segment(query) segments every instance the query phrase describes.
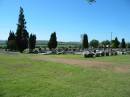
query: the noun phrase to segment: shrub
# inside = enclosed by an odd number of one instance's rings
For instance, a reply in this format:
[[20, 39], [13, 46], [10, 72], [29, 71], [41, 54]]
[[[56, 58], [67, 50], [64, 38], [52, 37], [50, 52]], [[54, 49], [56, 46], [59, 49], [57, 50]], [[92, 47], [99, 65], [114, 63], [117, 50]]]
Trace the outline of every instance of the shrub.
[[105, 56], [105, 52], [103, 52], [102, 51], [101, 56]]
[[113, 56], [114, 54], [116, 57], [117, 53], [118, 52], [113, 52]]
[[89, 58], [93, 57], [93, 54], [85, 54], [84, 56], [85, 58]]
[[96, 57], [100, 57], [100, 53], [96, 53], [95, 55]]
[[106, 52], [106, 56], [109, 56], [109, 52]]

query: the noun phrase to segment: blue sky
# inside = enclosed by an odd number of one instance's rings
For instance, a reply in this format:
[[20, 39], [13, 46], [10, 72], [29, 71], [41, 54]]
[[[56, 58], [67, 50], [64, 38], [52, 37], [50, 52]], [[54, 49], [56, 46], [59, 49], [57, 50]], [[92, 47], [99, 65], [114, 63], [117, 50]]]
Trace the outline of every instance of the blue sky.
[[97, 0], [97, 2], [92, 4], [92, 5], [88, 4], [85, 0], [0, 0], [0, 13], [1, 11], [0, 18], [0, 40], [5, 40], [8, 38], [8, 34], [10, 30], [16, 31], [17, 26], [16, 25], [18, 21], [19, 9], [20, 6], [22, 6], [25, 12], [25, 16], [27, 23], [27, 28], [28, 32], [36, 34], [38, 40], [48, 40], [50, 36], [51, 33], [55, 31], [57, 32], [57, 37], [59, 41], [80, 41], [80, 38], [81, 34], [86, 33], [88, 34], [89, 40], [96, 39], [100, 40], [100, 41], [108, 39], [109, 41], [111, 38], [111, 32], [113, 32], [113, 38], [117, 36], [119, 39], [124, 38], [127, 40], [125, 41], [130, 41], [130, 0]]

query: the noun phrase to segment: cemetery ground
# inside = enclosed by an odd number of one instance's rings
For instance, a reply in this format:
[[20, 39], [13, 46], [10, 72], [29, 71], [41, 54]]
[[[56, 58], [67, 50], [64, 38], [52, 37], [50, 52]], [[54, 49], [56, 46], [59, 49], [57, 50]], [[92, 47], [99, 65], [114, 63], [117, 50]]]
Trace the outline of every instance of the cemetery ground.
[[42, 55], [36, 54], [38, 55], [28, 54], [13, 54], [1, 53], [0, 56], [0, 97], [130, 97], [130, 55], [108, 56], [108, 57], [86, 58], [80, 55]]

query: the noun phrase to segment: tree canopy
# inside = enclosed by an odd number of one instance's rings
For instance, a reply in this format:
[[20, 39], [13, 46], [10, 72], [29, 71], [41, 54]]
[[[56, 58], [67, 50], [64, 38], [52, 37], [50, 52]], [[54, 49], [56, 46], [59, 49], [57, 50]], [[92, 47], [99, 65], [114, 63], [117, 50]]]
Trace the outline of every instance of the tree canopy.
[[87, 2], [91, 4], [92, 3], [96, 2], [96, 0], [86, 0]]
[[121, 48], [126, 48], [126, 43], [124, 38], [123, 37], [121, 44]]
[[110, 41], [108, 40], [103, 41], [101, 43], [102, 47], [105, 47], [110, 46]]
[[17, 50], [21, 52], [23, 52], [27, 47], [28, 49], [28, 41], [29, 35], [26, 29], [26, 23], [24, 13], [24, 11], [22, 7], [20, 7], [19, 17], [17, 26], [16, 37]]
[[35, 50], [36, 40], [36, 35], [30, 34], [29, 41], [29, 51], [32, 52], [33, 50], [34, 48]]
[[9, 36], [7, 42], [7, 48], [12, 51], [15, 50], [16, 50], [16, 39], [15, 35], [13, 31], [10, 31]]
[[57, 46], [57, 41], [56, 32], [55, 32], [51, 34], [50, 39], [48, 43], [48, 48], [51, 49], [55, 49]]
[[120, 43], [117, 37], [116, 36], [115, 40], [112, 40], [111, 43], [112, 48], [119, 48]]
[[95, 39], [94, 39], [90, 41], [90, 46], [94, 48], [98, 48], [99, 44], [99, 41]]

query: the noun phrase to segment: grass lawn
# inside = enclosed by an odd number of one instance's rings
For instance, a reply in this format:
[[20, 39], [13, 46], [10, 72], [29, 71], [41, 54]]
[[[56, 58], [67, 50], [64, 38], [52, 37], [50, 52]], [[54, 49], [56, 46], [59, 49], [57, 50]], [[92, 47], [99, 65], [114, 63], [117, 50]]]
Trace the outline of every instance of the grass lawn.
[[[105, 69], [101, 68], [88, 68], [77, 66], [59, 63], [51, 62], [40, 60], [35, 60], [34, 56], [35, 57], [42, 57], [42, 55], [35, 55], [15, 54], [16, 55], [8, 54], [0, 54], [0, 97], [130, 97], [130, 72], [116, 72], [106, 68]], [[51, 57], [62, 58], [85, 60], [93, 60], [97, 61], [110, 62], [114, 64], [114, 66], [119, 67], [118, 63], [119, 64], [123, 66], [130, 66], [130, 55], [124, 56], [108, 57], [104, 57], [92, 59], [85, 59], [81, 56], [77, 55], [61, 55], [57, 56], [51, 55], [47, 57]]]

